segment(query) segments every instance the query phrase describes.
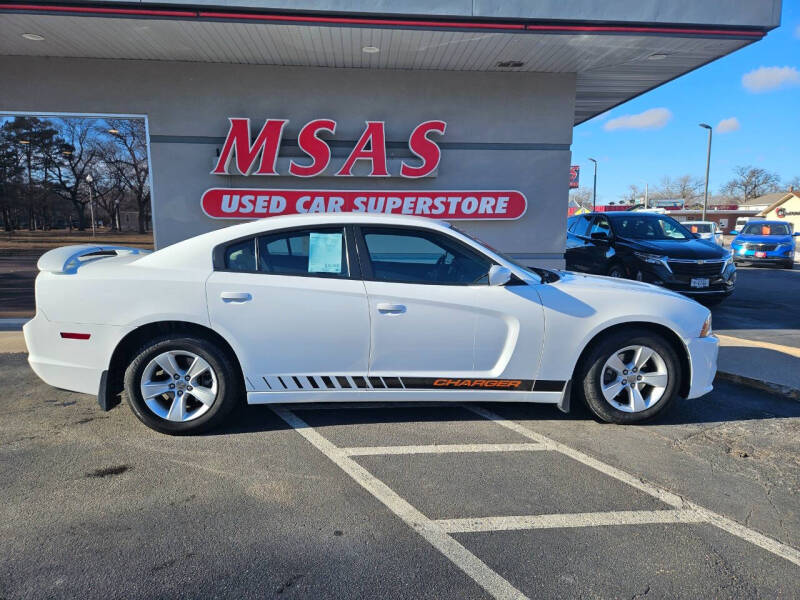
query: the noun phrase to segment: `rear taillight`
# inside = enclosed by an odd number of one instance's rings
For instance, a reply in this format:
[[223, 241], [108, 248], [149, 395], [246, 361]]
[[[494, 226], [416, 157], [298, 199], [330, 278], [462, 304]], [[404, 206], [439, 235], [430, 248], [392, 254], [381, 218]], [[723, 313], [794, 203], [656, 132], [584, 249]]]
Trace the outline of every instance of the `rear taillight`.
[[66, 332], [60, 332], [61, 338], [65, 339], [86, 340], [90, 339], [90, 333]]

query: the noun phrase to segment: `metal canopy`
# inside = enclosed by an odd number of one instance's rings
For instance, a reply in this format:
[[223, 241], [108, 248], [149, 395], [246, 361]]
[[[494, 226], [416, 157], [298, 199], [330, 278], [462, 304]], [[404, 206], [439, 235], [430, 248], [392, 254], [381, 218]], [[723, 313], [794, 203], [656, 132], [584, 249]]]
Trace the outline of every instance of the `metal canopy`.
[[[220, 16], [207, 13], [163, 14], [60, 14], [19, 11], [0, 13], [0, 55], [13, 55], [250, 64], [265, 65], [379, 69], [577, 73], [575, 124], [580, 123], [652, 88], [760, 39], [764, 32], [664, 28], [547, 28], [543, 30], [457, 23], [453, 26], [412, 24], [328, 22], [276, 22], [237, 15]], [[25, 32], [42, 36], [44, 40], [34, 41], [21, 37]], [[364, 47], [376, 47], [380, 51], [366, 54]]]

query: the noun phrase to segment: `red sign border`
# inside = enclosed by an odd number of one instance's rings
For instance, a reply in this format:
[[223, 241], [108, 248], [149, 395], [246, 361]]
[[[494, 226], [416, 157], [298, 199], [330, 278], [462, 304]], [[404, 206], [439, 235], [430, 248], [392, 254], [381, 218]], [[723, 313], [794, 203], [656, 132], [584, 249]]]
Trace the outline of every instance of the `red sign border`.
[[[372, 190], [283, 188], [247, 188], [213, 187], [205, 190], [201, 196], [200, 201], [201, 210], [209, 218], [216, 220], [231, 220], [246, 221], [284, 216], [311, 214], [321, 215], [328, 214], [347, 214], [364, 215], [368, 214], [381, 215], [397, 215], [424, 218], [443, 221], [516, 221], [527, 215], [529, 201], [526, 195], [518, 190], [459, 190], [455, 189], [437, 190]], [[512, 193], [519, 194], [525, 202], [523, 211], [516, 217], [469, 218], [457, 217], [415, 215], [399, 213], [393, 213], [357, 211], [318, 212], [310, 213], [287, 213], [279, 215], [218, 217], [208, 214], [203, 203], [204, 196], [213, 191], [271, 192], [312, 193], [329, 193], [400, 194], [404, 193], [417, 195], [424, 194], [434, 194], [444, 192], [453, 192], [463, 194], [474, 194], [479, 192]]]

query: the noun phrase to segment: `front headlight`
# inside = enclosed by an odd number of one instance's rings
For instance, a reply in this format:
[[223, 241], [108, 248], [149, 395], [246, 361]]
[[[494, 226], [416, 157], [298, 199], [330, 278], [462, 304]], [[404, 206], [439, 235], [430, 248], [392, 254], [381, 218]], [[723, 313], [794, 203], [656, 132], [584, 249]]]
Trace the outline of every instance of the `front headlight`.
[[704, 322], [702, 327], [700, 333], [699, 337], [701, 338], [710, 336], [712, 333], [712, 316], [709, 312], [709, 314]]
[[640, 252], [634, 252], [634, 255], [641, 260], [647, 263], [652, 264], [657, 264], [662, 266], [671, 271], [667, 261], [667, 257], [659, 255], [652, 254]]
[[780, 252], [784, 252], [791, 249], [791, 244], [787, 243], [782, 243], [777, 245], [776, 250], [776, 251]]

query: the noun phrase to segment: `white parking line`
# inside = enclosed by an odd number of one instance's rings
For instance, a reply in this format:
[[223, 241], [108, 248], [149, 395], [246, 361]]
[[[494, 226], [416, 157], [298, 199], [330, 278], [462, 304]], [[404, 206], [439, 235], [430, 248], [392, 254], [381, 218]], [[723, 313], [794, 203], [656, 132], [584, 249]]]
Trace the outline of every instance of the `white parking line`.
[[657, 510], [653, 511], [619, 511], [584, 513], [471, 518], [446, 519], [434, 521], [448, 533], [467, 533], [496, 531], [562, 528], [670, 523], [695, 523], [704, 522], [708, 519], [699, 512], [692, 510]]
[[315, 447], [419, 534], [496, 599], [525, 599], [526, 596], [450, 536], [437, 524], [428, 518], [338, 448], [289, 410], [273, 405], [272, 410]]
[[493, 421], [532, 440], [545, 445], [549, 448], [564, 454], [609, 476], [624, 482], [676, 508], [695, 512], [702, 516], [704, 520], [731, 534], [747, 541], [789, 561], [800, 566], [800, 550], [796, 549], [746, 527], [728, 518], [680, 497], [664, 489], [644, 481], [632, 475], [531, 430], [518, 423], [504, 418], [492, 412], [477, 406], [465, 405], [464, 408]]
[[544, 445], [539, 443], [507, 443], [505, 444], [452, 444], [430, 445], [388, 446], [339, 448], [341, 452], [348, 456], [389, 455], [424, 454], [467, 453], [502, 452], [541, 451], [549, 449]]

